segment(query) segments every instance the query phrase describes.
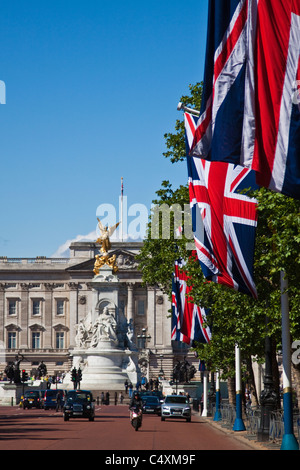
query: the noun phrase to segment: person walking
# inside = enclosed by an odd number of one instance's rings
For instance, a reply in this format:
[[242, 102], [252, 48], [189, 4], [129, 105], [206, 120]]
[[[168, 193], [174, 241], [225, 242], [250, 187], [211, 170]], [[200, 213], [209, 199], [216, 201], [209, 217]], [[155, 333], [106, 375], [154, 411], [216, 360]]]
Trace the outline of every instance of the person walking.
[[56, 412], [60, 410], [62, 410], [63, 406], [63, 400], [60, 390], [57, 394], [56, 399]]

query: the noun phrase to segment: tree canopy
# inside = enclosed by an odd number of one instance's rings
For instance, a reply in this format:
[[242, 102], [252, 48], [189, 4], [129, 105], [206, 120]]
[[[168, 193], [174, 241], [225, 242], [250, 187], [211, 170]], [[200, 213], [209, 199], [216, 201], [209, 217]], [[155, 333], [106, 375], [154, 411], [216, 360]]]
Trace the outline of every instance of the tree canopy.
[[[152, 202], [158, 206], [165, 204], [171, 208], [169, 213], [171, 221], [168, 236], [152, 238], [153, 224], [158, 225], [157, 230], [161, 231], [162, 218], [150, 219], [148, 227], [148, 234], [139, 257], [144, 282], [151, 285], [158, 284], [171, 297], [171, 284], [175, 258], [180, 256], [188, 261], [187, 267], [193, 288], [192, 293], [194, 302], [210, 310], [209, 320], [212, 328], [212, 339], [210, 344], [197, 344], [196, 349], [200, 357], [208, 363], [213, 370], [222, 370], [229, 373], [234, 367], [234, 347], [238, 342], [243, 358], [257, 356], [258, 360], [264, 358], [264, 339], [267, 334], [273, 336], [279, 347], [281, 340], [281, 305], [280, 274], [283, 270], [287, 275], [290, 310], [291, 339], [300, 339], [300, 307], [299, 290], [300, 262], [299, 245], [300, 241], [299, 226], [300, 216], [299, 212], [300, 202], [269, 190], [261, 188], [253, 193], [258, 202], [258, 224], [256, 232], [256, 238], [254, 262], [254, 278], [258, 294], [258, 300], [212, 282], [208, 282], [204, 277], [199, 263], [187, 248], [187, 244], [190, 240], [183, 236], [177, 239], [174, 213], [171, 209], [178, 203], [184, 209], [189, 202], [188, 184], [174, 189], [169, 181], [163, 181], [161, 187], [157, 192], [157, 198]], [[176, 120], [174, 133], [165, 134], [167, 151], [163, 155], [173, 163], [184, 160], [186, 156], [184, 136], [184, 125], [183, 120]], [[202, 84], [190, 85], [190, 95], [182, 97], [180, 101], [187, 106], [199, 109], [201, 104]]]

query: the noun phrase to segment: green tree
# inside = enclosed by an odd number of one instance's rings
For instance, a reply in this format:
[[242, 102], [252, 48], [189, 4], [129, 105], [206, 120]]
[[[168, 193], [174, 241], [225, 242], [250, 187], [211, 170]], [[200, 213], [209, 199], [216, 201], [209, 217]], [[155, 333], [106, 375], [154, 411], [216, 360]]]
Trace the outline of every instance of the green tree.
[[[300, 306], [298, 289], [300, 272], [299, 267], [300, 260], [299, 249], [300, 236], [299, 231], [299, 202], [280, 194], [262, 188], [254, 194], [258, 201], [259, 212], [254, 262], [256, 287], [258, 292], [258, 300], [225, 287], [205, 280], [198, 261], [189, 256], [191, 252], [186, 249], [187, 239], [175, 240], [174, 235], [175, 226], [170, 227], [170, 238], [151, 239], [152, 221], [149, 222], [148, 236], [139, 257], [145, 283], [161, 285], [167, 293], [171, 296], [171, 283], [174, 261], [179, 256], [189, 260], [188, 271], [193, 287], [192, 294], [195, 302], [206, 308], [210, 308], [209, 320], [212, 325], [213, 334], [211, 344], [198, 344], [196, 348], [200, 357], [208, 363], [212, 370], [222, 370], [225, 376], [234, 375], [234, 347], [238, 342], [245, 365], [251, 365], [251, 357], [256, 356], [259, 361], [264, 361], [264, 338], [270, 334], [279, 348], [281, 341], [280, 272], [285, 270], [289, 283], [290, 315], [292, 339], [300, 339]], [[167, 150], [163, 155], [173, 163], [186, 159], [183, 120], [176, 120], [175, 133], [165, 134]], [[161, 188], [157, 193], [158, 198], [153, 204], [166, 204], [170, 207], [177, 203], [183, 205], [189, 202], [188, 187], [183, 186], [174, 190], [170, 182], [164, 181]], [[201, 83], [190, 87], [191, 96], [182, 97], [181, 100], [185, 105], [200, 110], [202, 87]], [[155, 222], [161, 230], [161, 220]], [[266, 327], [266, 317], [269, 323]]]

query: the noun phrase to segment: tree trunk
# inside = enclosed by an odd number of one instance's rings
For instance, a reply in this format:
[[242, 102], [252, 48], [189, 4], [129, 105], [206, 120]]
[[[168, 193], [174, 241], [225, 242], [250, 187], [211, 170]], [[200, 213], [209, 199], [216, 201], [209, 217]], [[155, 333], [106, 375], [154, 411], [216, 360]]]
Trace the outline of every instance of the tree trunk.
[[276, 342], [273, 337], [272, 340], [272, 372], [274, 384], [274, 389], [277, 395], [277, 408], [279, 409], [281, 408], [280, 389], [280, 378], [276, 352], [277, 346], [276, 347]]
[[233, 377], [229, 377], [227, 380], [228, 391], [229, 403], [229, 404], [234, 405], [235, 405], [236, 401], [236, 397], [235, 382], [235, 378]]
[[246, 360], [247, 364], [248, 378], [248, 382], [249, 390], [251, 394], [251, 402], [252, 406], [257, 406], [259, 405], [259, 401], [257, 396], [257, 392], [255, 382], [254, 374], [253, 370], [251, 357], [248, 357]]

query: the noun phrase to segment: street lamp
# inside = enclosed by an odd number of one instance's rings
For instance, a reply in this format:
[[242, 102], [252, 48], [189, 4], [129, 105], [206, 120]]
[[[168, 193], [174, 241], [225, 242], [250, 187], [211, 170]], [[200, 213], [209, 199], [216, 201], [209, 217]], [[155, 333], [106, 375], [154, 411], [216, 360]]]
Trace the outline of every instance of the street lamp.
[[160, 354], [161, 367], [160, 369], [159, 376], [163, 377], [164, 375], [164, 373], [162, 365], [163, 358], [163, 354]]
[[150, 341], [151, 337], [149, 334], [147, 336], [146, 333], [147, 329], [146, 328], [142, 328], [142, 333], [137, 335], [138, 342], [139, 348], [140, 349], [145, 349], [147, 341]]

